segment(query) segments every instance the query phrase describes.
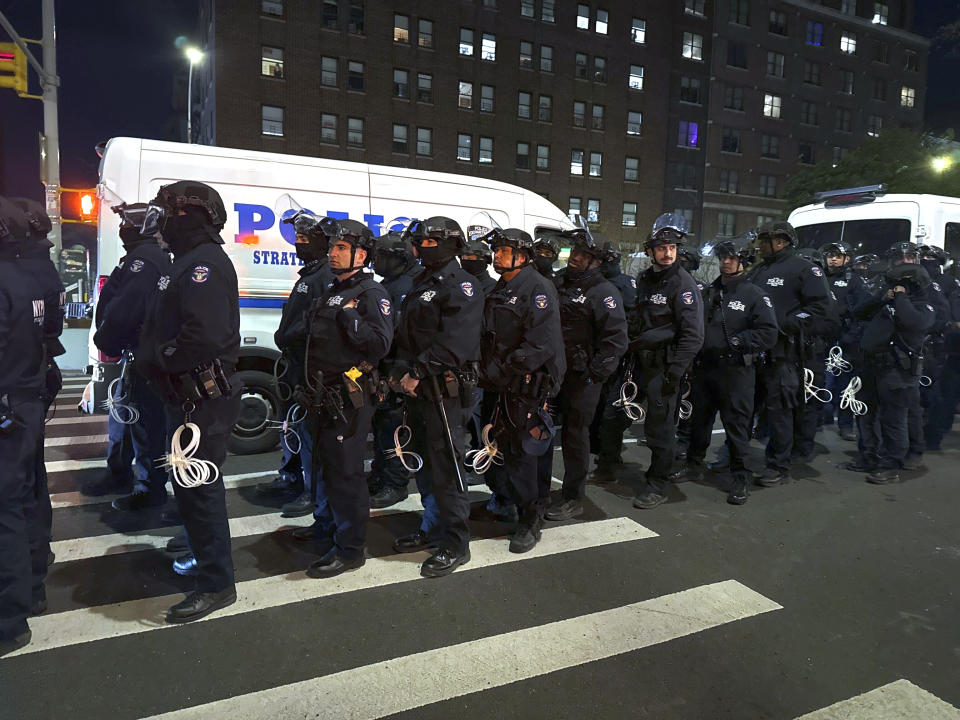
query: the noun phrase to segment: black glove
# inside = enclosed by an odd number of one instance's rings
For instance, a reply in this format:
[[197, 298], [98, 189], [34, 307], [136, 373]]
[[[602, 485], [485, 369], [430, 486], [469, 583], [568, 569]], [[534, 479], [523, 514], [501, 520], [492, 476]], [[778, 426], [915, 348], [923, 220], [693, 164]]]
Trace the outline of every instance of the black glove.
[[598, 355], [591, 360], [588, 370], [590, 378], [600, 383], [605, 382], [613, 373], [616, 369], [618, 364], [618, 359], [612, 356], [602, 357]]

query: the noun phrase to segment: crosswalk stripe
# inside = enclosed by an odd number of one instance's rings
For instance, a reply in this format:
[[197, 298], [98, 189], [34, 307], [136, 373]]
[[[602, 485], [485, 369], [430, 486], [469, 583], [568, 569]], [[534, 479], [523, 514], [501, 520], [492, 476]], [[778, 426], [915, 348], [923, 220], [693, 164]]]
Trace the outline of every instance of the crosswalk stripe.
[[66, 437], [45, 438], [44, 443], [44, 447], [57, 447], [88, 444], [100, 444], [108, 442], [109, 438], [108, 434], [99, 434], [95, 435], [75, 436]]
[[83, 393], [65, 393], [61, 392], [56, 396], [56, 400], [78, 400], [83, 397]]
[[46, 423], [48, 426], [53, 425], [83, 424], [84, 423], [105, 423], [107, 419], [107, 414], [101, 414], [91, 415], [88, 414], [77, 417], [55, 417]]
[[106, 458], [94, 458], [96, 459], [73, 460], [45, 461], [46, 470], [48, 474], [60, 472], [70, 472], [82, 470], [101, 468], [106, 468]]
[[960, 720], [960, 710], [905, 679], [901, 679], [868, 692], [804, 715], [796, 720], [901, 720], [905, 718], [921, 718], [925, 720]]
[[780, 605], [731, 579], [607, 610], [379, 662], [320, 677], [154, 716], [150, 720], [173, 720], [216, 717], [242, 717], [247, 720], [298, 717], [345, 719], [379, 718], [634, 651], [767, 612], [782, 609]]
[[[199, 622], [350, 592], [421, 580], [419, 565], [427, 556], [426, 552], [368, 559], [361, 569], [326, 580], [311, 580], [300, 572], [237, 583], [238, 601], [233, 605]], [[5, 657], [10, 657], [61, 647], [174, 627], [163, 622], [164, 612], [183, 596], [168, 595], [74, 610], [31, 618], [32, 641], [28, 646]], [[470, 544], [472, 561], [458, 569], [460, 573], [594, 547], [658, 537], [656, 533], [625, 517], [555, 527], [544, 530], [541, 541], [530, 551], [521, 555], [508, 552], [506, 538], [477, 540]]]

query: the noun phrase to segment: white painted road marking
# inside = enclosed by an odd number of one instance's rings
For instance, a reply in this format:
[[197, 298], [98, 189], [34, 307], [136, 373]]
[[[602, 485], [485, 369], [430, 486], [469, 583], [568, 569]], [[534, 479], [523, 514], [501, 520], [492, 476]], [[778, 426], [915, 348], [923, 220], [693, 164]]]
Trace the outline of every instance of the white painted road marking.
[[960, 710], [925, 690], [904, 679], [901, 679], [868, 692], [804, 715], [796, 720], [960, 720]]
[[698, 632], [782, 608], [774, 602], [732, 579], [608, 610], [427, 651], [351, 669], [325, 676], [155, 716], [152, 720], [224, 717], [241, 717], [247, 720], [299, 717], [361, 720], [387, 716], [649, 647]]
[[55, 417], [46, 423], [47, 426], [90, 423], [106, 423], [107, 415], [98, 414], [94, 415], [85, 414], [77, 417]]
[[57, 447], [78, 445], [91, 444], [100, 444], [107, 443], [109, 439], [108, 434], [99, 434], [95, 435], [75, 436], [66, 437], [44, 438], [44, 447]]
[[[199, 622], [355, 591], [386, 586], [409, 581], [422, 581], [418, 567], [429, 555], [422, 552], [370, 559], [358, 570], [325, 580], [309, 579], [303, 571], [237, 583], [238, 602]], [[81, 609], [30, 618], [32, 641], [28, 646], [5, 657], [44, 651], [55, 648], [175, 627], [162, 621], [165, 611], [172, 605], [182, 599], [182, 595], [169, 595]], [[521, 555], [508, 552], [508, 538], [476, 540], [470, 544], [472, 560], [456, 571], [462, 573], [493, 566], [500, 566], [561, 553], [656, 537], [656, 533], [627, 518], [615, 518], [545, 529], [541, 541], [530, 551]]]

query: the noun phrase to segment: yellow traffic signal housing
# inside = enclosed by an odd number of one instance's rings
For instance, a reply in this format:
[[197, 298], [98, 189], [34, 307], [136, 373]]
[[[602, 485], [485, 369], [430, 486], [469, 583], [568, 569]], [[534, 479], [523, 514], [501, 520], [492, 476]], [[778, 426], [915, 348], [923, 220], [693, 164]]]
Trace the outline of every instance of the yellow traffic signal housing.
[[26, 56], [15, 43], [0, 43], [0, 87], [15, 89], [20, 94], [25, 94], [28, 90], [27, 67]]

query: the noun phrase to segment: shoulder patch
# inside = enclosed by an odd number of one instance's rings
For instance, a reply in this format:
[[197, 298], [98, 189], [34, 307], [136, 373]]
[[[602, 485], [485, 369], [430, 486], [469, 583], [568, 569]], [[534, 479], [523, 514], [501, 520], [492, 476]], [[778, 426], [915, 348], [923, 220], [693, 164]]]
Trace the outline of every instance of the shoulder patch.
[[548, 307], [548, 299], [547, 295], [543, 294], [539, 294], [535, 296], [535, 303], [536, 307], [540, 309], [544, 309]]
[[391, 313], [391, 304], [389, 300], [384, 298], [379, 301], [379, 306], [381, 313], [385, 316], [389, 316]]
[[157, 283], [157, 287], [159, 291], [165, 291], [170, 283], [170, 276], [164, 275], [159, 278]]
[[815, 276], [819, 277], [823, 277], [823, 272], [818, 266], [814, 265], [811, 269], [812, 272]]
[[636, 279], [631, 277], [630, 280], [631, 285], [635, 290], [637, 286]]
[[191, 279], [194, 283], [203, 283], [208, 280], [210, 272], [209, 267], [204, 265], [198, 265], [192, 270]]
[[616, 300], [613, 296], [608, 296], [603, 299], [604, 305], [611, 309], [615, 309], [618, 305]]
[[140, 259], [135, 259], [130, 266], [130, 271], [136, 273], [141, 271], [144, 266], [144, 262]]
[[763, 295], [763, 299], [765, 303], [768, 307], [773, 308], [773, 306], [772, 302], [769, 297]]
[[682, 293], [681, 298], [682, 302], [687, 305], [692, 305], [694, 302], [694, 297], [692, 292], [689, 291]]
[[464, 295], [468, 297], [473, 297], [474, 293], [474, 288], [472, 282], [462, 282], [460, 286]]

